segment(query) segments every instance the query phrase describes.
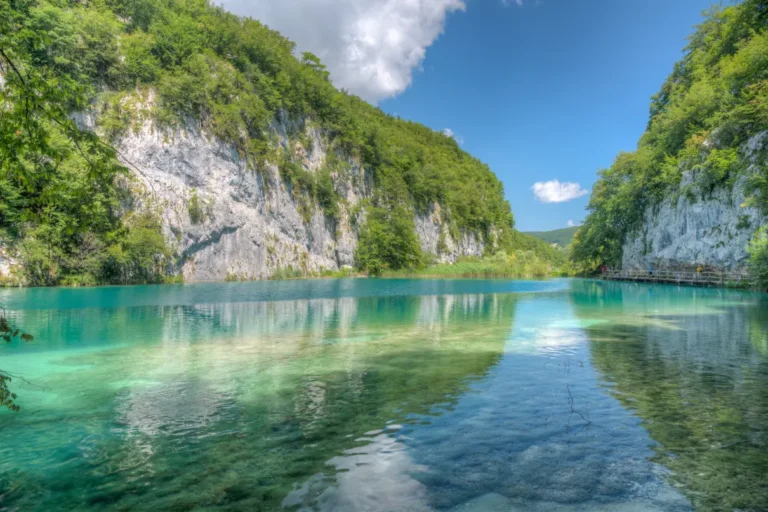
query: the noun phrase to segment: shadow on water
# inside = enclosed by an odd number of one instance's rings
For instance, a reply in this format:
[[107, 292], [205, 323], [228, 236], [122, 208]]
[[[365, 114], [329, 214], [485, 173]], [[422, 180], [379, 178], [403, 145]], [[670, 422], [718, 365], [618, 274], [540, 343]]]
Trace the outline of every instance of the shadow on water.
[[763, 295], [713, 290], [591, 282], [576, 282], [572, 288], [576, 314], [586, 318], [594, 315], [593, 304], [602, 303], [609, 321], [587, 327], [593, 364], [611, 386], [612, 394], [643, 419], [643, 425], [656, 443], [654, 460], [671, 469], [670, 480], [687, 496], [698, 510], [765, 510], [768, 505], [768, 339], [768, 298]]
[[499, 362], [515, 314], [515, 295], [459, 295], [295, 300], [265, 302], [25, 312], [25, 322], [40, 334], [35, 345], [4, 347], [3, 364], [27, 377], [35, 384], [20, 386], [22, 414], [0, 413], [0, 508], [39, 510], [103, 509], [126, 510], [186, 510], [203, 507], [231, 510], [266, 510], [311, 498], [350, 468], [327, 463], [348, 450], [376, 450], [383, 462], [397, 463], [397, 442], [387, 434], [413, 422], [426, 423], [454, 407], [458, 397]]

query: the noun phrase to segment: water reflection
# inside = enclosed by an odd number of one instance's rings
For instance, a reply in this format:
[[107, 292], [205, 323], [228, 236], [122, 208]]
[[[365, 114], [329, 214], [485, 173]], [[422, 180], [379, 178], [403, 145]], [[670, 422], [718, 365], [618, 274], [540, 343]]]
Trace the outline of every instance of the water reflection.
[[332, 468], [344, 471], [332, 477], [321, 473], [301, 482], [283, 503], [301, 510], [451, 510], [460, 511], [515, 510], [538, 511], [629, 510], [690, 511], [688, 500], [664, 483], [664, 468], [647, 460], [652, 456], [651, 443], [638, 421], [597, 384], [580, 321], [574, 317], [569, 294], [545, 294], [517, 299], [514, 321], [505, 337], [503, 357], [482, 378], [477, 380], [448, 407], [432, 411], [432, 416], [417, 416], [392, 433], [372, 431], [372, 437], [359, 439], [363, 446], [335, 455], [327, 461]]
[[28, 377], [34, 386], [21, 386], [23, 415], [0, 414], [0, 498], [2, 506], [47, 510], [91, 509], [147, 509], [206, 507], [248, 510], [279, 507], [298, 483], [309, 481], [305, 497], [313, 496], [314, 480], [333, 480], [342, 492], [322, 500], [339, 500], [345, 488], [357, 487], [343, 461], [345, 454], [358, 453], [357, 468], [367, 456], [379, 466], [399, 467], [387, 485], [412, 503], [421, 485], [403, 476], [409, 471], [409, 458], [392, 437], [394, 422], [406, 424], [419, 414], [433, 417], [452, 407], [471, 382], [485, 375], [499, 360], [514, 318], [515, 295], [466, 295], [317, 299], [274, 302], [172, 306], [102, 310], [26, 311], [25, 323], [42, 335], [34, 345], [4, 348], [3, 364]]
[[574, 304], [579, 315], [594, 316], [593, 302], [601, 297], [611, 297], [613, 312], [621, 311], [624, 316], [608, 314], [612, 323], [593, 325], [587, 329], [594, 364], [607, 380], [615, 384], [614, 395], [643, 419], [643, 424], [657, 444], [654, 459], [673, 471], [670, 477], [700, 510], [761, 510], [768, 504], [768, 489], [765, 478], [768, 473], [768, 364], [765, 343], [768, 326], [768, 303], [764, 297], [724, 291], [604, 285], [600, 283], [582, 282], [574, 286]]
[[[360, 285], [330, 282], [288, 286], [180, 288], [142, 301], [137, 289], [91, 291], [107, 298], [99, 309], [93, 296], [79, 296], [79, 308], [22, 310], [25, 326], [36, 334], [36, 343], [0, 345], [3, 367], [26, 377], [32, 384], [18, 383], [23, 413], [0, 412], [0, 508], [27, 510], [293, 509], [308, 510], [522, 510], [541, 511], [624, 510], [759, 509], [767, 503], [765, 434], [768, 423], [767, 310], [759, 295], [583, 281], [545, 283], [537, 293], [533, 283], [362, 281]], [[285, 300], [241, 301], [254, 290]], [[473, 293], [486, 287], [488, 291], [523, 289], [527, 293]], [[210, 302], [202, 300], [199, 289], [212, 290]], [[440, 289], [474, 291], [439, 295]], [[118, 307], [123, 293], [131, 307]]]

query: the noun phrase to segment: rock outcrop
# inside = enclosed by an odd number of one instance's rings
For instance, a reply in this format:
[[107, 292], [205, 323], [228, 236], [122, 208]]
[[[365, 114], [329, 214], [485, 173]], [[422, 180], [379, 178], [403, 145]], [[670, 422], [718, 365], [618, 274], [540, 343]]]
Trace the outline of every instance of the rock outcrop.
[[766, 171], [761, 166], [759, 155], [768, 149], [768, 131], [749, 139], [742, 149], [747, 169], [730, 185], [719, 186], [711, 190], [706, 190], [696, 170], [684, 172], [677, 194], [666, 198], [659, 204], [646, 210], [643, 224], [638, 231], [629, 235], [624, 242], [622, 265], [623, 269], [658, 267], [705, 265], [733, 269], [743, 269], [747, 263], [747, 244], [758, 227], [768, 224], [768, 217], [754, 206], [748, 206], [744, 203], [750, 194], [748, 183], [749, 174]]
[[[343, 199], [336, 219], [326, 216], [318, 205], [310, 203], [281, 178], [277, 165], [269, 163], [260, 171], [250, 169], [234, 147], [211, 136], [190, 121], [183, 129], [170, 132], [157, 129], [148, 122], [131, 130], [119, 142], [120, 155], [143, 184], [142, 202], [160, 209], [167, 236], [179, 253], [178, 267], [188, 281], [268, 278], [281, 269], [292, 269], [306, 273], [343, 269], [353, 265], [359, 227], [366, 221], [362, 203], [373, 196], [373, 178], [357, 159], [343, 154], [336, 154], [343, 170], [330, 173], [335, 190]], [[453, 261], [460, 255], [482, 255], [484, 251], [483, 237], [476, 233], [463, 233], [455, 240], [443, 218], [440, 205], [435, 204], [427, 214], [415, 216], [416, 229], [424, 251], [434, 254], [442, 261]], [[297, 157], [306, 171], [317, 172], [325, 166], [331, 149], [323, 132], [308, 122], [282, 119], [273, 123], [272, 131], [279, 143]], [[202, 219], [190, 214], [192, 198], [202, 209]], [[93, 119], [82, 117], [77, 120], [82, 125], [93, 126]], [[302, 133], [303, 144], [287, 134]]]

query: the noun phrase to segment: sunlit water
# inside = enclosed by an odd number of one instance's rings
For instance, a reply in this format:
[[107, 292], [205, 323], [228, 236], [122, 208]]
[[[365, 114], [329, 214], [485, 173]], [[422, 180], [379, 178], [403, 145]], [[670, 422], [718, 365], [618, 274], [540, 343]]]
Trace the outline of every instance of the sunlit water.
[[83, 289], [1, 290], [0, 301], [36, 340], [0, 346], [0, 368], [19, 376], [12, 384], [22, 410], [0, 412], [0, 510], [264, 510], [284, 508], [314, 510], [542, 510], [764, 510], [768, 509], [768, 301], [764, 295], [717, 290], [580, 281], [448, 281], [355, 279]]

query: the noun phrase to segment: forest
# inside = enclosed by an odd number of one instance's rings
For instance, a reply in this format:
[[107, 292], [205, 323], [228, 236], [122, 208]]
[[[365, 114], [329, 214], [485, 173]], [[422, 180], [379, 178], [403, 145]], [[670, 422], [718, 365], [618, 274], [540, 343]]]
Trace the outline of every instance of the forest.
[[[489, 257], [498, 250], [515, 251], [524, 236], [514, 232], [514, 220], [500, 181], [487, 166], [461, 149], [455, 140], [420, 124], [396, 118], [344, 91], [336, 90], [322, 62], [312, 53], [297, 54], [294, 43], [255, 20], [237, 17], [204, 0], [100, 0], [88, 2], [65, 0], [0, 0], [0, 74], [3, 78], [0, 123], [0, 241], [22, 256], [26, 284], [41, 285], [163, 282], [173, 278], [177, 254], [164, 236], [158, 210], [138, 194], [140, 169], [121, 159], [115, 148], [122, 135], [148, 117], [160, 130], [173, 130], [189, 120], [234, 147], [255, 174], [262, 171], [266, 162], [278, 163], [282, 178], [333, 218], [341, 200], [326, 172], [307, 173], [276, 145], [270, 124], [280, 114], [313, 121], [327, 133], [336, 150], [359, 160], [374, 175], [375, 191], [360, 238], [357, 262], [360, 271], [373, 273], [426, 266], [431, 255], [422, 254], [414, 228], [414, 214], [440, 203], [452, 233], [471, 231], [483, 236]], [[559, 255], [528, 238], [522, 243], [545, 260]], [[96, 120], [96, 132], [84, 129], [75, 119], [86, 113]]]
[[[768, 19], [768, 3], [764, 0], [746, 0], [740, 3], [712, 8], [690, 38], [683, 59], [678, 62], [658, 93], [652, 98], [648, 125], [635, 151], [620, 153], [611, 167], [600, 172], [588, 206], [589, 215], [575, 236], [570, 258], [576, 269], [584, 273], [594, 272], [603, 265], [619, 266], [622, 258], [622, 246], [627, 237], [636, 234], [642, 223], [644, 212], [668, 196], [677, 193], [684, 171], [695, 172], [697, 182], [705, 192], [721, 186], [729, 186], [746, 173], [750, 163], [742, 156], [742, 147], [749, 138], [768, 129], [768, 35], [765, 30]], [[750, 196], [747, 203], [768, 212], [768, 175], [765, 171], [768, 155], [764, 150], [757, 158], [757, 165], [762, 171], [748, 173]], [[768, 267], [768, 254], [765, 231], [758, 231], [750, 249], [754, 274]]]

